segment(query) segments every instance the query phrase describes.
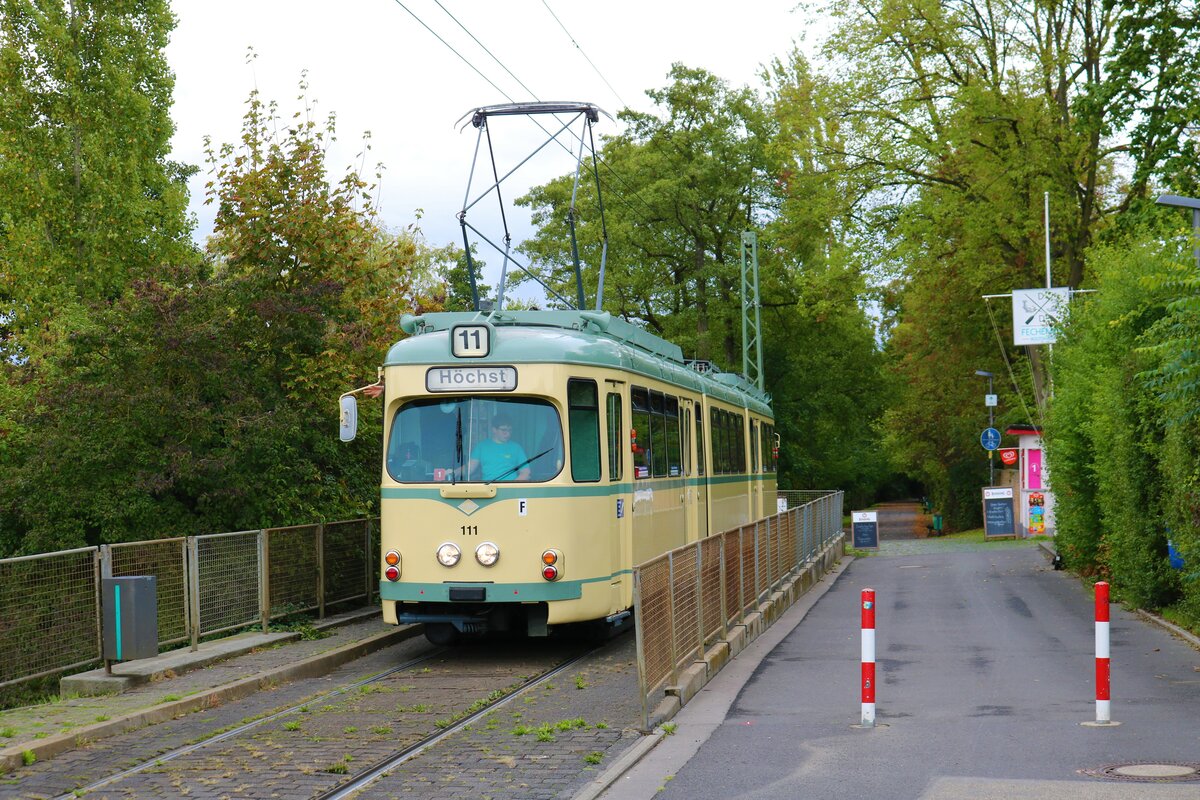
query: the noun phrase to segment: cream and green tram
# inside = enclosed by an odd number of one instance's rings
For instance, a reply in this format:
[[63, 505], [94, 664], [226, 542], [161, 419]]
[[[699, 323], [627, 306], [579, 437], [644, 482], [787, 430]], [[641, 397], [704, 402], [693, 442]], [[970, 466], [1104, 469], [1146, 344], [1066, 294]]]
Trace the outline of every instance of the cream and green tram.
[[539, 637], [555, 626], [584, 621], [624, 622], [631, 612], [633, 566], [677, 546], [775, 512], [775, 438], [768, 397], [738, 376], [696, 369], [684, 361], [680, 348], [605, 313], [582, 311], [506, 311], [500, 314], [440, 313], [402, 319], [408, 337], [391, 348], [384, 366], [384, 457], [381, 494], [381, 602], [387, 623], [423, 623], [429, 639], [445, 643], [464, 633], [511, 631]]

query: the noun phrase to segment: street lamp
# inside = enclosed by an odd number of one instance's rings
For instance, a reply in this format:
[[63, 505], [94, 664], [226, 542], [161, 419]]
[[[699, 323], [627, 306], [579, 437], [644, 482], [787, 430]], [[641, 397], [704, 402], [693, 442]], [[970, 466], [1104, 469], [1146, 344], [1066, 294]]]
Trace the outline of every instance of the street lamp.
[[[993, 393], [993, 382], [994, 374], [988, 371], [980, 370], [975, 370], [975, 376], [986, 377], [988, 381], [988, 392], [989, 400]], [[989, 468], [989, 486], [994, 486], [994, 451], [988, 450]], [[994, 407], [989, 401], [988, 405], [989, 417], [989, 428], [994, 428]]]
[[1196, 245], [1193, 252], [1197, 262], [1197, 266], [1200, 267], [1200, 199], [1164, 194], [1155, 199], [1157, 204], [1188, 209], [1192, 210], [1193, 235]]

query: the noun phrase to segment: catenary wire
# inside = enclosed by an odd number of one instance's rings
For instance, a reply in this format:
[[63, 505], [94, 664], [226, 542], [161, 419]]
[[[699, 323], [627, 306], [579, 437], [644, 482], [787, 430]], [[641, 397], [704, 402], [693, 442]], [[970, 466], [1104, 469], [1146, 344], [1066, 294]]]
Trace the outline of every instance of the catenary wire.
[[573, 45], [615, 96], [624, 108], [629, 106], [603, 74], [590, 59], [557, 15], [551, 8], [546, 0], [542, 0], [543, 4], [547, 10], [566, 35]]

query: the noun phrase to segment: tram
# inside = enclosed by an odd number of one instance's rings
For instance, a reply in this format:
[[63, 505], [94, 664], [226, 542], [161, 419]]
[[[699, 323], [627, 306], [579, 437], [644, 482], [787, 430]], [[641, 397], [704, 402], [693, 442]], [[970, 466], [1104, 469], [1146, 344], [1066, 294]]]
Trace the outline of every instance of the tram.
[[402, 319], [402, 328], [412, 335], [392, 346], [384, 366], [384, 451], [381, 494], [381, 599], [386, 623], [424, 623], [429, 639], [445, 643], [464, 633], [515, 631], [538, 637], [559, 624], [590, 621], [621, 622], [632, 609], [632, 567], [675, 547], [774, 513], [776, 436], [767, 397], [738, 376], [695, 368], [677, 347], [603, 311], [514, 311], [497, 314], [440, 313]]
[[[504, 309], [505, 270], [492, 303], [479, 302], [467, 230], [492, 243], [469, 223], [470, 185], [460, 214], [474, 311], [403, 315], [400, 328], [408, 335], [391, 347], [382, 369], [384, 427], [381, 490], [381, 570], [379, 591], [386, 623], [423, 623], [429, 640], [445, 644], [463, 635], [509, 631], [538, 637], [569, 623], [625, 624], [631, 615], [633, 567], [678, 546], [775, 513], [777, 439], [768, 395], [745, 379], [684, 358], [681, 348], [601, 310], [605, 254], [601, 255], [595, 309], [586, 311], [573, 214], [569, 216], [577, 295], [571, 301], [542, 283], [557, 309], [534, 311]], [[587, 103], [534, 103], [479, 108], [467, 115], [481, 134], [496, 117], [541, 114], [581, 121], [586, 129], [577, 134], [576, 186], [592, 124], [603, 112]], [[357, 390], [342, 396], [343, 441], [354, 437]], [[503, 269], [516, 264], [504, 229]], [[498, 192], [501, 177], [478, 198]], [[552, 140], [571, 126], [570, 120], [550, 135]]]

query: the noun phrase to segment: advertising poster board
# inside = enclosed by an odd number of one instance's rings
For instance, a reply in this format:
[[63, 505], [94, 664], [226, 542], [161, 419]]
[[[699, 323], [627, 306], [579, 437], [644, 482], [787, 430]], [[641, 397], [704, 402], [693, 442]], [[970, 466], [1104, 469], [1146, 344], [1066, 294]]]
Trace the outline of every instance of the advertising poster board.
[[985, 530], [985, 539], [998, 538], [1015, 538], [1017, 535], [1014, 512], [1014, 502], [1013, 491], [1011, 487], [988, 487], [983, 489], [983, 514]]
[[852, 515], [852, 546], [856, 549], [879, 549], [878, 531], [877, 512], [871, 511], [854, 511]]

